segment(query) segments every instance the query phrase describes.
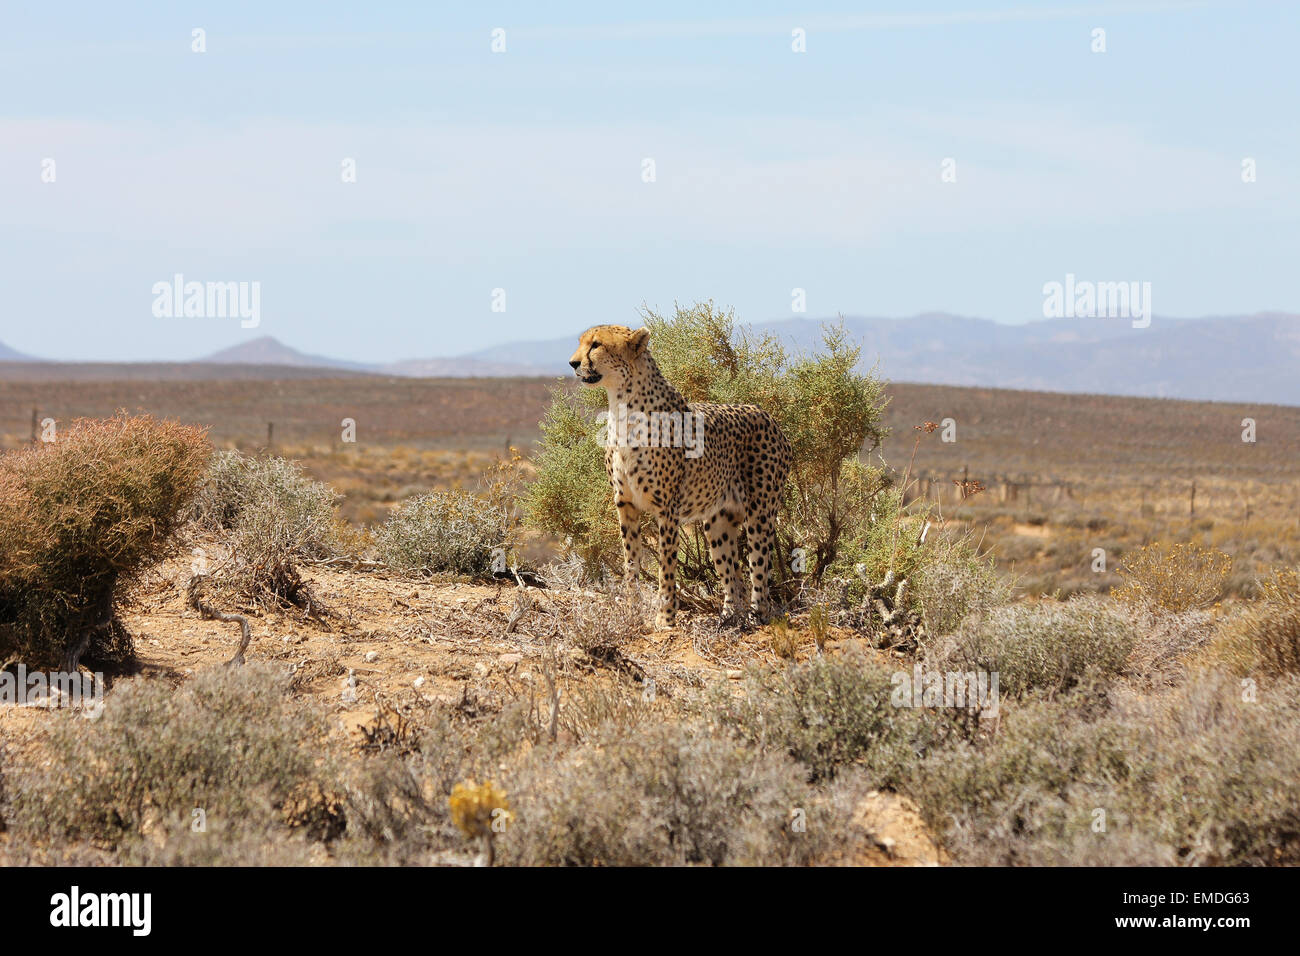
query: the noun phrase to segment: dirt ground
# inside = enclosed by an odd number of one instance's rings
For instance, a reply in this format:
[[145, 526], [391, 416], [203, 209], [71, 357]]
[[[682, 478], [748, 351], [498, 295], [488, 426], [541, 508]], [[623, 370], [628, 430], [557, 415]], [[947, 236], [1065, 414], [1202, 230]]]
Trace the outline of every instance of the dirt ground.
[[[290, 670], [294, 691], [327, 707], [338, 741], [361, 750], [395, 729], [408, 713], [433, 706], [456, 707], [471, 715], [502, 700], [533, 696], [546, 702], [552, 681], [561, 694], [577, 694], [601, 682], [618, 681], [628, 694], [653, 694], [669, 701], [685, 688], [726, 681], [739, 694], [746, 665], [778, 661], [767, 631], [722, 630], [706, 612], [684, 614], [678, 628], [656, 633], [647, 630], [621, 641], [616, 659], [600, 663], [576, 647], [560, 652], [554, 639], [563, 624], [601, 628], [610, 614], [639, 619], [628, 599], [569, 589], [521, 589], [511, 584], [418, 581], [381, 571], [316, 566], [302, 569], [314, 593], [333, 612], [323, 625], [299, 612], [262, 614], [245, 609], [252, 630], [246, 660], [280, 662]], [[129, 592], [119, 615], [136, 642], [136, 677], [180, 684], [198, 670], [229, 661], [239, 642], [239, 625], [204, 618], [186, 603], [189, 563], [173, 558], [149, 574]], [[871, 792], [856, 807], [853, 823], [863, 836], [838, 862], [862, 865], [937, 865], [947, 861], [908, 799], [895, 794]], [[12, 753], [38, 746], [43, 722], [55, 716], [34, 706], [0, 706], [0, 745]], [[884, 653], [860, 644], [854, 632], [832, 628], [824, 652], [836, 654], [854, 644], [870, 655]], [[800, 658], [816, 652], [810, 642], [796, 651]], [[109, 706], [115, 678], [108, 676]]]

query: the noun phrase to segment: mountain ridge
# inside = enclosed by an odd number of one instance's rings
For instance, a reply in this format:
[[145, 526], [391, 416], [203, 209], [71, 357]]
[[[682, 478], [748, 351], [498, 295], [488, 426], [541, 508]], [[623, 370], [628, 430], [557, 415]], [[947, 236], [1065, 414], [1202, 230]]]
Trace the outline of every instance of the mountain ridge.
[[[787, 318], [743, 326], [755, 334], [773, 334], [795, 354], [814, 354], [819, 348], [823, 324], [841, 322], [850, 340], [862, 349], [860, 369], [876, 368], [883, 377], [898, 382], [1064, 392], [1300, 405], [1300, 315], [1280, 312], [1184, 319], [1155, 316], [1149, 328], [1134, 329], [1129, 319], [1049, 319], [1012, 326], [986, 319], [931, 312], [902, 318], [843, 316], [836, 319]], [[579, 333], [568, 337], [499, 343], [456, 356], [404, 359], [386, 363], [363, 363], [303, 352], [265, 335], [179, 365], [257, 366], [331, 370], [401, 377], [478, 377], [569, 376], [567, 361]], [[0, 362], [42, 362], [0, 344]]]

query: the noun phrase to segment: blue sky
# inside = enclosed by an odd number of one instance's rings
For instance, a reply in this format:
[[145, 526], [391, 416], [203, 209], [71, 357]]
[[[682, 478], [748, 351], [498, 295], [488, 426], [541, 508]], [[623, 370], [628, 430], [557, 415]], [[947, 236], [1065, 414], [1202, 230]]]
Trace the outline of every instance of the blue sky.
[[[935, 309], [1015, 323], [1041, 317], [1043, 283], [1065, 278], [1150, 281], [1156, 315], [1192, 316], [1300, 309], [1300, 74], [1295, 65], [1300, 16], [1292, 3], [895, 3], [420, 4], [226, 3], [0, 3], [0, 342], [35, 355], [78, 359], [189, 358], [266, 333], [304, 350], [363, 360], [452, 355], [509, 339], [557, 337], [599, 322], [634, 323], [637, 308], [710, 298], [752, 321], [792, 317], [792, 289], [806, 289], [806, 315], [908, 315]], [[261, 325], [245, 330], [234, 317], [157, 318], [150, 288], [179, 272], [188, 280], [260, 282]], [[191, 52], [193, 28], [206, 31], [206, 53]], [[505, 29], [506, 52], [492, 53], [492, 29]], [[806, 30], [806, 53], [791, 51], [793, 29]], [[1257, 181], [1242, 183], [1242, 159], [1255, 160]], [[344, 159], [356, 160], [356, 183], [341, 182]], [[1106, 53], [1091, 52], [1096, 27], [1105, 30]], [[956, 182], [941, 181], [944, 159], [955, 160]], [[44, 159], [55, 160], [55, 182], [41, 182]], [[654, 159], [655, 182], [642, 181], [644, 159]], [[505, 289], [505, 312], [491, 309], [496, 288]]]

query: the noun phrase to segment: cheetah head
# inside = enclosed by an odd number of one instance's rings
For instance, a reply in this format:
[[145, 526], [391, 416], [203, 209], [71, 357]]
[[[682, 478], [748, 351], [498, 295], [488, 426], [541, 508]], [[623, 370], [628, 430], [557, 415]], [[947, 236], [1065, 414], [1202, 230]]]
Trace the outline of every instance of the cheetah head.
[[583, 333], [578, 347], [569, 362], [577, 378], [586, 384], [599, 385], [607, 389], [617, 388], [626, 382], [634, 365], [645, 355], [650, 330], [643, 328], [634, 330], [618, 325], [595, 326]]

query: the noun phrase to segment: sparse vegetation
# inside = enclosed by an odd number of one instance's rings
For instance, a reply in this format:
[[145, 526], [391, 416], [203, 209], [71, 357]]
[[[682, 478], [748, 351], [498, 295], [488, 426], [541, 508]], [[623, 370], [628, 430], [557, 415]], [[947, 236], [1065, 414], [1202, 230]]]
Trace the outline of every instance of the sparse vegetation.
[[286, 694], [287, 679], [270, 666], [249, 665], [238, 668], [213, 668], [200, 673], [178, 691], [154, 681], [130, 680], [115, 688], [102, 716], [93, 722], [66, 715], [54, 722], [46, 746], [47, 759], [24, 769], [13, 796], [15, 825], [32, 834], [48, 833], [109, 847], [140, 838], [155, 825], [188, 830], [195, 819], [222, 821], [230, 829], [247, 820], [271, 820], [291, 809], [291, 798], [319, 785], [329, 768], [318, 766], [318, 748], [324, 736], [324, 723], [312, 708], [295, 705]]
[[[112, 686], [101, 720], [28, 711], [27, 734], [6, 748], [0, 795], [0, 862], [189, 865], [445, 864], [646, 865], [814, 864], [863, 860], [857, 810], [870, 790], [920, 806], [923, 826], [958, 864], [1270, 865], [1299, 863], [1300, 641], [1295, 535], [1253, 498], [1250, 521], [1219, 521], [1213, 478], [1200, 479], [1195, 516], [1181, 490], [1135, 497], [1095, 475], [1068, 495], [1025, 484], [1021, 499], [928, 494], [916, 475], [969, 455], [975, 482], [986, 430], [997, 430], [1008, 465], [1081, 441], [1020, 422], [1023, 439], [1007, 431], [1005, 397], [903, 385], [940, 407], [897, 409], [841, 359], [812, 368], [735, 333], [729, 315], [704, 306], [659, 321], [654, 348], [693, 399], [754, 400], [789, 414], [825, 406], [803, 500], [789, 503], [786, 545], [812, 543], [803, 582], [775, 623], [755, 631], [717, 631], [695, 586], [684, 625], [669, 638], [646, 634], [637, 597], [585, 589], [619, 554], [602, 462], [591, 454], [589, 397], [557, 391], [528, 497], [532, 535], [514, 536], [513, 509], [532, 466], [511, 452], [445, 461], [427, 450], [338, 448], [309, 452], [314, 475], [341, 473], [349, 490], [380, 474], [382, 490], [363, 495], [374, 534], [338, 525], [335, 495], [296, 462], [224, 452], [213, 459], [193, 429], [125, 418], [64, 429], [57, 444], [4, 455], [0, 469], [0, 634], [18, 647], [17, 609], [40, 568], [80, 571], [120, 557], [115, 623], [92, 654], [120, 653], [126, 625], [147, 635], [140, 652], [158, 667]], [[184, 596], [191, 555], [169, 555], [180, 517], [190, 516], [217, 596], [240, 602], [253, 628], [247, 667], [202, 668], [229, 655], [226, 628], [195, 615]], [[1001, 700], [996, 717], [932, 706], [898, 706], [896, 675], [923, 670], [997, 673]], [[556, 537], [572, 532], [572, 559], [589, 573], [548, 575], [548, 591], [478, 582], [495, 546], [553, 556]], [[277, 562], [343, 607], [334, 632], [305, 626], [285, 587], [231, 576], [241, 568], [265, 573]], [[907, 437], [891, 465], [859, 462], [832, 409], [857, 402], [868, 448], [893, 425]], [[882, 648], [881, 595], [904, 608], [915, 639]], [[1144, 407], [1085, 399], [1050, 406], [1058, 421]], [[956, 414], [962, 442], [947, 446], [914, 423]], [[94, 519], [62, 521], [59, 552], [39, 501]], [[66, 641], [29, 644], [61, 661]], [[323, 701], [345, 718], [325, 720]]]
[[1276, 569], [1260, 583], [1261, 600], [1225, 625], [1211, 649], [1211, 659], [1241, 675], [1275, 677], [1286, 675], [1300, 675], [1300, 581], [1294, 568]]
[[[711, 732], [707, 725], [659, 723], [640, 729], [635, 736], [620, 736], [561, 755], [541, 749], [523, 766], [519, 780], [519, 822], [501, 847], [507, 861], [527, 865], [582, 865], [625, 866], [708, 864], [786, 864], [808, 862], [833, 845], [835, 826], [843, 833], [847, 823], [823, 818], [796, 765], [781, 754], [762, 754], [732, 738]], [[815, 818], [801, 834], [790, 828], [792, 808], [806, 808]]]
[[1195, 680], [1166, 697], [1132, 699], [1111, 710], [1084, 693], [1026, 704], [1009, 713], [997, 738], [936, 751], [919, 764], [910, 789], [959, 861], [977, 865], [1059, 865], [1063, 864], [1144, 865], [1263, 865], [1300, 863], [1300, 809], [1293, 784], [1300, 770], [1300, 710], [1293, 681], [1253, 703], [1243, 701], [1239, 684], [1218, 675]]

